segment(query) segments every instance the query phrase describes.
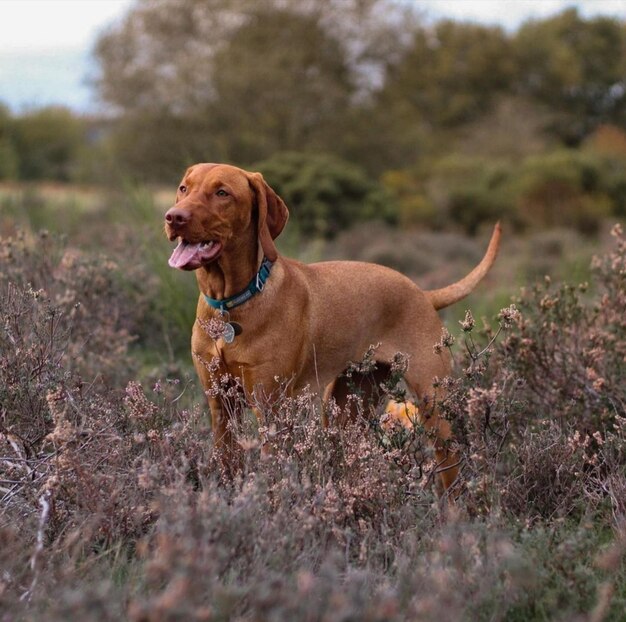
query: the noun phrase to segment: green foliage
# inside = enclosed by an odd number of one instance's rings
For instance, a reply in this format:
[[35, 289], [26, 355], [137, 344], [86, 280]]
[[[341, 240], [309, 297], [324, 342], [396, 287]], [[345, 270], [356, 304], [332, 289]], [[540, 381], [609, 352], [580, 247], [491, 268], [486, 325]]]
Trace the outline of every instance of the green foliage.
[[[607, 18], [583, 19], [574, 8], [546, 20], [527, 23], [512, 35], [493, 27], [445, 21], [426, 27], [413, 10], [394, 0], [348, 3], [335, 0], [323, 3], [270, 0], [262, 3], [227, 0], [166, 0], [133, 6], [125, 20], [101, 38], [96, 50], [101, 72], [97, 83], [101, 97], [122, 112], [122, 119], [113, 129], [118, 157], [132, 174], [149, 180], [171, 175], [193, 161], [232, 161], [244, 166], [282, 151], [319, 151], [346, 157], [376, 174], [451, 153], [459, 142], [469, 154], [475, 142], [485, 154], [525, 156], [554, 140], [576, 145], [601, 123], [624, 124], [624, 76], [626, 42], [623, 23]], [[473, 194], [469, 198], [487, 212], [498, 210]], [[406, 208], [421, 220], [427, 204]]]
[[15, 179], [18, 173], [18, 159], [14, 144], [12, 119], [9, 110], [0, 103], [0, 180]]
[[277, 155], [254, 166], [262, 173], [269, 184], [283, 199], [290, 208], [294, 223], [304, 235], [330, 237], [358, 222], [366, 220], [381, 220], [389, 222], [394, 219], [395, 213], [391, 200], [382, 187], [367, 177], [365, 173], [356, 166], [331, 155], [291, 153]]
[[16, 179], [18, 175], [19, 165], [16, 151], [11, 141], [6, 139], [0, 138], [0, 180], [11, 180]]
[[605, 181], [602, 159], [588, 154], [572, 150], [563, 150], [527, 158], [519, 169], [517, 178], [512, 182], [517, 189], [517, 201], [518, 217], [522, 224], [537, 228], [542, 227], [565, 226], [573, 227], [582, 232], [593, 233], [602, 219], [616, 211], [608, 193], [609, 189]]
[[444, 158], [435, 163], [431, 171], [429, 180], [432, 196], [438, 203], [438, 208], [453, 222], [458, 223], [467, 233], [474, 234], [482, 224], [494, 222], [507, 216], [511, 211], [506, 191], [506, 184], [511, 173], [507, 167], [493, 161], [457, 155]]
[[[266, 157], [278, 151], [297, 149], [306, 144], [310, 148], [325, 148], [337, 134], [349, 109], [349, 99], [354, 90], [343, 44], [325, 29], [316, 15], [305, 15], [289, 10], [269, 10], [262, 4], [244, 25], [235, 32], [225, 47], [217, 52], [215, 62], [219, 69], [213, 80], [215, 95], [220, 104], [213, 111], [218, 143], [229, 144], [224, 160], [250, 162]], [[229, 134], [236, 126], [237, 132], [233, 137]]]
[[626, 123], [626, 90], [624, 86], [624, 74], [626, 70], [626, 30], [623, 23], [609, 17], [583, 18], [574, 7], [553, 17], [540, 21], [531, 21], [522, 26], [514, 38], [514, 44], [520, 67], [518, 84], [522, 91], [561, 111], [554, 123], [553, 130], [566, 144], [577, 144], [594, 128], [601, 123], [613, 123], [622, 124]]
[[[246, 168], [260, 161], [289, 203], [302, 235], [331, 236], [357, 221], [378, 218], [408, 226], [442, 228], [453, 224], [471, 234], [500, 217], [522, 230], [565, 226], [594, 234], [606, 216], [626, 216], [626, 81], [626, 28], [624, 22], [607, 17], [585, 18], [572, 8], [547, 19], [527, 22], [514, 33], [475, 24], [444, 21], [426, 25], [413, 3], [390, 0], [303, 2], [299, 0], [162, 0], [133, 3], [124, 19], [101, 36], [95, 50], [99, 71], [95, 81], [99, 96], [113, 114], [101, 119], [84, 119], [64, 109], [47, 108], [14, 115], [0, 105], [0, 179], [87, 181], [108, 185], [140, 181], [174, 185], [187, 165], [199, 161], [231, 162]], [[41, 211], [33, 200], [31, 221], [36, 225]]]
[[86, 124], [66, 108], [50, 107], [28, 112], [13, 121], [15, 148], [19, 163], [20, 179], [49, 179], [61, 181], [69, 181], [75, 178], [81, 149], [85, 142]]
[[[385, 0], [351, 3], [335, 0], [323, 3], [302, 3], [297, 0], [263, 2], [223, 0], [167, 0], [157, 3], [145, 3], [132, 7], [124, 21], [102, 37], [95, 48], [101, 71], [97, 84], [101, 97], [123, 113], [123, 123], [113, 131], [120, 147], [118, 154], [133, 174], [155, 180], [166, 167], [181, 169], [193, 161], [229, 161], [245, 165], [283, 150], [314, 149], [340, 153], [346, 148], [336, 137], [349, 125], [356, 92], [371, 90], [372, 72], [380, 72], [388, 56], [402, 44], [391, 36], [393, 17], [399, 11]], [[165, 148], [159, 141], [165, 136]]]
[[384, 187], [394, 199], [398, 207], [398, 221], [401, 226], [423, 225], [433, 227], [440, 223], [441, 215], [434, 204], [426, 194], [425, 184], [423, 180], [405, 170], [389, 170], [382, 175], [381, 180]]
[[146, 320], [137, 330], [140, 344], [152, 364], [167, 362], [172, 364], [176, 358], [185, 357], [189, 349], [190, 328], [193, 324], [198, 298], [198, 286], [193, 274], [182, 274], [169, 266], [167, 260], [173, 249], [159, 225], [163, 216], [156, 207], [152, 196], [143, 188], [129, 188], [118, 208], [118, 218], [132, 223], [133, 232], [128, 243], [133, 246], [135, 255], [133, 260], [146, 268], [149, 278], [145, 285], [150, 284], [151, 291], [146, 312]]
[[588, 137], [584, 145], [584, 150], [597, 158], [600, 162], [605, 189], [613, 204], [615, 214], [620, 217], [626, 217], [626, 131], [616, 126], [603, 125]]
[[513, 79], [515, 66], [506, 35], [501, 29], [466, 23], [441, 21], [432, 28], [420, 27], [415, 34], [412, 42], [401, 61], [390, 66], [384, 91], [387, 98], [408, 101], [413, 108], [416, 120], [443, 126], [458, 125], [485, 114], [495, 94], [507, 91]]
[[500, 219], [507, 220], [518, 230], [540, 230], [548, 228], [573, 228], [587, 235], [596, 233], [601, 222], [608, 217], [624, 213], [625, 200], [622, 192], [626, 185], [626, 169], [623, 158], [591, 150], [558, 149], [512, 161], [504, 161], [498, 158], [481, 158], [457, 153], [437, 160], [427, 167], [392, 172], [383, 176], [383, 181], [400, 205], [400, 218], [404, 221], [434, 227], [454, 223], [473, 236], [481, 227]]
[[479, 116], [472, 122], [465, 124], [448, 137], [451, 144], [444, 145], [444, 152], [455, 150], [465, 156], [500, 160], [503, 163], [515, 162], [530, 155], [540, 153], [554, 148], [559, 142], [546, 131], [558, 113], [541, 102], [513, 93], [507, 93], [496, 96], [488, 114]]

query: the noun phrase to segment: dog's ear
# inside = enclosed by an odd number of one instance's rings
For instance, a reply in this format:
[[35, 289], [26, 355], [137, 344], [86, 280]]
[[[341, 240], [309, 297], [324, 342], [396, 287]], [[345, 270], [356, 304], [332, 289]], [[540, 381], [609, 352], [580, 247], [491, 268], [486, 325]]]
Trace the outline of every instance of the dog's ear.
[[278, 254], [276, 247], [273, 241], [280, 234], [288, 220], [289, 214], [287, 207], [281, 198], [267, 184], [260, 173], [252, 173], [249, 177], [251, 186], [255, 194], [258, 208], [258, 236], [265, 256], [271, 261], [276, 261]]

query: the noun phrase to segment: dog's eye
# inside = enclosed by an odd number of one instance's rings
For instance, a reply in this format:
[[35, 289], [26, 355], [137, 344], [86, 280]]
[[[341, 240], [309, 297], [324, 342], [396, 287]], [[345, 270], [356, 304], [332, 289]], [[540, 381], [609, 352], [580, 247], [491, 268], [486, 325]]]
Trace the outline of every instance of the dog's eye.
[[179, 188], [179, 191], [184, 194], [187, 190], [187, 187], [185, 185], [181, 185]]
[[229, 196], [228, 192], [227, 192], [223, 189], [219, 189], [218, 191], [217, 189], [216, 195], [220, 197], [224, 197]]

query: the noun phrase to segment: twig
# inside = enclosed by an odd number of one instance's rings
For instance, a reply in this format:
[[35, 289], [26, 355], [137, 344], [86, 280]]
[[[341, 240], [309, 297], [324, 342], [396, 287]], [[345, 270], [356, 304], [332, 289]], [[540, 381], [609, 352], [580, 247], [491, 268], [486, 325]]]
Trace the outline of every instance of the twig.
[[183, 396], [187, 389], [190, 384], [191, 381], [188, 381], [185, 385], [183, 389], [179, 395], [173, 399], [171, 401], [172, 404], [176, 402]]
[[41, 513], [37, 535], [36, 546], [30, 561], [30, 566], [33, 573], [33, 578], [29, 589], [20, 597], [20, 601], [24, 601], [29, 602], [37, 584], [39, 576], [39, 558], [44, 547], [44, 535], [45, 527], [49, 517], [51, 506], [50, 501], [51, 491], [47, 489], [39, 499], [39, 504], [41, 508]]
[[503, 330], [502, 326], [500, 326], [497, 331], [487, 345], [479, 352], [475, 355], [476, 359], [480, 358], [483, 354], [487, 352], [496, 340], [502, 330]]

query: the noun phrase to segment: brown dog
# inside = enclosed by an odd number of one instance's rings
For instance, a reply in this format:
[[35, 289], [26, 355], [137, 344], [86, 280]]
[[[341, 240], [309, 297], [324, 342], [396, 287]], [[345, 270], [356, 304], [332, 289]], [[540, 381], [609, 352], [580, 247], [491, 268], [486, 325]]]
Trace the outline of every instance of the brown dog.
[[[487, 251], [479, 265], [461, 281], [440, 290], [422, 291], [408, 278], [389, 268], [360, 262], [334, 261], [307, 265], [278, 255], [273, 240], [281, 233], [288, 219], [288, 208], [258, 173], [250, 173], [232, 166], [202, 163], [188, 168], [177, 191], [176, 204], [165, 215], [165, 230], [170, 240], [180, 239], [170, 259], [170, 266], [184, 270], [195, 270], [200, 292], [192, 338], [192, 352], [197, 373], [208, 395], [215, 380], [226, 372], [240, 379], [249, 403], [270, 404], [273, 394], [282, 386], [294, 393], [309, 385], [345, 407], [351, 388], [342, 373], [351, 362], [360, 360], [371, 344], [380, 344], [376, 350], [377, 370], [366, 377], [349, 379], [371, 392], [377, 388], [397, 352], [407, 353], [411, 359], [404, 380], [420, 398], [435, 404], [434, 378], [449, 375], [451, 362], [447, 353], [435, 354], [433, 347], [441, 337], [442, 325], [436, 311], [467, 296], [492, 266], [499, 246], [500, 228], [497, 224]], [[446, 447], [450, 434], [449, 424], [434, 412], [423, 422], [438, 438], [435, 447], [444, 486], [448, 487], [457, 476], [456, 457]], [[228, 425], [227, 406], [221, 398], [209, 396], [214, 438], [227, 463], [233, 461], [234, 441]], [[218, 316], [226, 321], [229, 334], [214, 340], [200, 324]]]

